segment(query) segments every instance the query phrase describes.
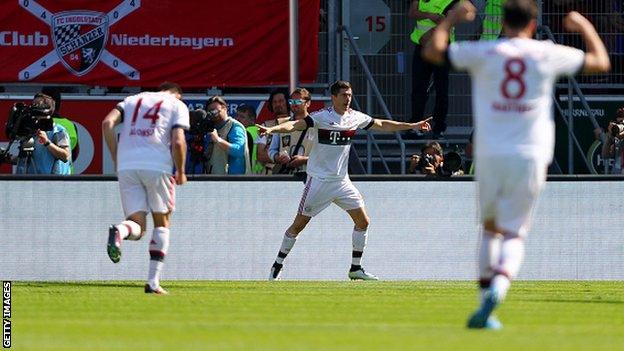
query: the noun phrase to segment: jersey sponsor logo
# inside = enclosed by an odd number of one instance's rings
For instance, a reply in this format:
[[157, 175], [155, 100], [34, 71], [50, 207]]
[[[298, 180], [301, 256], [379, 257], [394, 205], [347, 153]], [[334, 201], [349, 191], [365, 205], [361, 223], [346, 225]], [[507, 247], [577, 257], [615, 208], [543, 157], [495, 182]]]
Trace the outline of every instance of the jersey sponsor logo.
[[355, 134], [357, 130], [346, 130], [342, 131], [334, 130], [319, 129], [318, 131], [319, 143], [329, 145], [350, 145], [351, 141]]

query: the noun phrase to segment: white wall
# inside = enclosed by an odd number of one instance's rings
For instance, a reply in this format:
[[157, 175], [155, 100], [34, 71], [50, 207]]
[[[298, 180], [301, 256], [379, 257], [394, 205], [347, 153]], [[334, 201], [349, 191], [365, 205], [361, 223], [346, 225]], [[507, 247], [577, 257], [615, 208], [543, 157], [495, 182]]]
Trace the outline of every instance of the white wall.
[[[107, 227], [122, 219], [117, 183], [110, 181], [0, 181], [4, 198], [0, 204], [0, 263], [2, 280], [88, 280], [145, 279], [148, 265], [148, 244], [151, 232], [140, 242], [124, 241], [122, 261], [116, 265], [110, 262], [106, 253]], [[303, 185], [297, 182], [240, 182], [194, 181], [178, 189], [177, 211], [173, 219], [170, 251], [164, 272], [164, 279], [266, 279], [284, 233], [296, 211]], [[369, 241], [363, 262], [367, 270], [385, 279], [474, 279], [476, 272], [476, 251], [478, 235], [475, 190], [474, 182], [391, 181], [391, 182], [355, 182], [364, 195], [372, 222], [369, 231]], [[624, 191], [624, 182], [549, 182], [536, 211], [534, 228], [528, 239], [526, 260], [519, 279], [624, 279], [624, 242], [621, 195]], [[350, 264], [352, 224], [348, 216], [337, 207], [332, 206], [315, 218], [303, 233], [286, 261], [283, 279], [344, 280]]]

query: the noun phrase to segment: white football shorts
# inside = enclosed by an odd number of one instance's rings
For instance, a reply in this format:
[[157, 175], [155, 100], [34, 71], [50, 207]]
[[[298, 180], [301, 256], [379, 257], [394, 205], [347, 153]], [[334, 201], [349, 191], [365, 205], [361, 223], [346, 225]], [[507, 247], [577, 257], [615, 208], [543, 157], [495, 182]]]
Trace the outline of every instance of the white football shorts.
[[364, 200], [360, 192], [352, 183], [350, 179], [346, 179], [334, 181], [324, 181], [308, 176], [300, 203], [298, 213], [310, 217], [314, 217], [326, 208], [333, 202], [346, 211], [359, 208], [364, 206]]
[[517, 156], [489, 156], [485, 157], [478, 157], [476, 161], [476, 177], [478, 181], [480, 213], [481, 221], [494, 220], [497, 227], [509, 233], [526, 236], [530, 227], [532, 212], [538, 197], [545, 183], [547, 171], [547, 167], [541, 162], [536, 160]]
[[175, 207], [175, 180], [172, 175], [162, 171], [146, 170], [123, 170], [118, 172], [118, 178], [123, 210], [126, 217], [137, 212], [168, 213], [173, 211]]

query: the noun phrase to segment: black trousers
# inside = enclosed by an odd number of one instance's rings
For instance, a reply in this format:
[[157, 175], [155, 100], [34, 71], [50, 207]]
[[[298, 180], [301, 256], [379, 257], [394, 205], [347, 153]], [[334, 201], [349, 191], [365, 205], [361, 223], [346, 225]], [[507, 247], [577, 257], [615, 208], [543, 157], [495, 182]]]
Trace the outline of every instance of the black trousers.
[[412, 63], [412, 91], [411, 95], [412, 101], [412, 114], [410, 122], [417, 122], [424, 119], [425, 106], [429, 97], [429, 85], [433, 76], [433, 83], [436, 93], [436, 97], [433, 115], [433, 133], [439, 133], [445, 131], [447, 127], [446, 120], [448, 109], [449, 66], [447, 62], [442, 66], [434, 65], [424, 60], [421, 55], [422, 47], [416, 43]]

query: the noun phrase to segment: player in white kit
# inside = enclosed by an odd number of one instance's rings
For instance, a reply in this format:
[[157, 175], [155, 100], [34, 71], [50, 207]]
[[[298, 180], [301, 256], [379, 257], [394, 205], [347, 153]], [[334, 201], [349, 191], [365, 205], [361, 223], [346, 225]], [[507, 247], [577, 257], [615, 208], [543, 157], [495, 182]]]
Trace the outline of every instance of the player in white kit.
[[554, 140], [554, 123], [552, 115], [552, 90], [557, 78], [563, 75], [573, 75], [578, 72], [606, 72], [611, 68], [607, 51], [591, 23], [577, 12], [570, 12], [564, 22], [567, 31], [580, 33], [586, 44], [587, 52], [546, 41], [532, 40], [536, 28], [537, 6], [533, 0], [507, 0], [504, 5], [504, 38], [496, 41], [460, 42], [448, 45], [449, 29], [460, 22], [474, 20], [476, 8], [468, 0], [457, 4], [435, 31], [423, 54], [431, 62], [441, 64], [447, 58], [456, 69], [468, 71], [472, 79], [473, 109], [475, 132], [476, 177], [478, 181], [480, 213], [483, 229], [479, 251], [480, 308], [468, 319], [468, 328], [500, 329], [503, 325], [491, 314], [495, 307], [503, 301], [510, 286], [510, 282], [518, 273], [524, 254], [524, 240], [530, 225], [531, 213], [546, 178], [547, 168], [553, 158]]
[[[185, 169], [186, 147], [184, 130], [189, 129], [189, 112], [187, 107], [181, 100], [181, 89], [176, 83], [163, 83], [158, 92], [145, 92], [128, 97], [121, 102], [105, 118], [102, 125], [103, 134], [116, 166], [123, 209], [126, 219], [120, 223], [109, 228], [107, 251], [111, 260], [116, 264], [121, 259], [121, 240], [140, 240], [145, 232], [147, 213], [151, 211], [154, 227], [149, 247], [150, 258], [148, 280], [145, 289], [146, 293], [166, 294], [168, 292], [160, 286], [160, 276], [169, 245], [169, 224], [170, 216], [175, 206], [175, 185], [183, 185], [186, 181]], [[118, 142], [114, 128], [117, 124], [121, 124]], [[175, 177], [172, 173], [174, 165], [176, 170]]]
[[357, 129], [369, 129], [389, 132], [414, 129], [430, 130], [429, 119], [416, 123], [406, 123], [389, 120], [375, 119], [363, 113], [350, 109], [352, 90], [350, 83], [345, 81], [337, 81], [330, 87], [332, 103], [332, 107], [315, 112], [304, 119], [287, 122], [272, 127], [258, 126], [261, 134], [280, 133], [289, 133], [295, 130], [304, 130], [309, 127], [315, 141], [310, 151], [307, 167], [308, 176], [297, 214], [291, 226], [286, 230], [281, 247], [275, 262], [271, 268], [269, 280], [277, 280], [280, 276], [284, 260], [294, 245], [298, 234], [303, 230], [310, 220], [333, 202], [347, 212], [355, 223], [352, 235], [352, 263], [348, 275], [349, 279], [378, 280], [376, 276], [366, 272], [360, 264], [367, 239], [367, 231], [370, 220], [365, 209], [363, 197], [351, 182], [347, 174], [349, 147]]

